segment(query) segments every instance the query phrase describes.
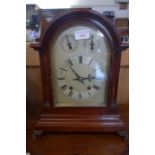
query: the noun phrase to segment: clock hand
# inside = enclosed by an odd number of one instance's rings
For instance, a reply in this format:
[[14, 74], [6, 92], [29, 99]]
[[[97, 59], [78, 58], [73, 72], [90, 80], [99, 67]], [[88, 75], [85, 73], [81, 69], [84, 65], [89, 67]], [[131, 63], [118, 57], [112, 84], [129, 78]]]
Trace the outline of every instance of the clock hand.
[[91, 45], [91, 49], [92, 51], [94, 49], [94, 45], [93, 36], [92, 34], [91, 40], [90, 47]]
[[[95, 79], [95, 77], [90, 75], [87, 75], [89, 76], [85, 78], [81, 77], [80, 76], [80, 80], [83, 80], [81, 81], [86, 80], [92, 81], [91, 80]], [[75, 78], [77, 79], [72, 79], [75, 80], [79, 80], [79, 78]]]
[[79, 81], [83, 84], [85, 85], [85, 84], [82, 77], [74, 79], [71, 80]]
[[85, 84], [82, 79], [82, 77], [80, 77], [72, 67], [68, 65], [69, 67], [76, 76], [77, 77], [76, 80], [79, 81], [85, 85]]
[[69, 67], [72, 71], [77, 77], [78, 79], [81, 78], [70, 65]]
[[95, 79], [95, 77], [90, 75], [87, 76], [89, 77], [83, 78], [82, 79], [82, 80], [86, 80], [90, 81], [94, 79]]
[[66, 34], [67, 44], [70, 50], [72, 49], [72, 47], [67, 35]]
[[70, 66], [74, 64], [72, 62], [69, 58], [66, 62], [66, 64], [72, 71], [76, 76], [77, 78], [81, 78], [80, 77], [76, 72], [76, 71]]

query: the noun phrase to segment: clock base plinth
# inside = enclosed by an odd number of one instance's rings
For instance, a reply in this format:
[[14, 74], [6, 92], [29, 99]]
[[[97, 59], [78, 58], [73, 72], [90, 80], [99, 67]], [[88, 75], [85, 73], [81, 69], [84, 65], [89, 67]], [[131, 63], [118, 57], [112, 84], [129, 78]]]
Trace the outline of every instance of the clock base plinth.
[[121, 119], [120, 120], [120, 115], [59, 115], [47, 114], [43, 114], [42, 116], [41, 114], [40, 120], [36, 123], [35, 130], [49, 131], [52, 132], [111, 132], [126, 131], [126, 129], [125, 125]]

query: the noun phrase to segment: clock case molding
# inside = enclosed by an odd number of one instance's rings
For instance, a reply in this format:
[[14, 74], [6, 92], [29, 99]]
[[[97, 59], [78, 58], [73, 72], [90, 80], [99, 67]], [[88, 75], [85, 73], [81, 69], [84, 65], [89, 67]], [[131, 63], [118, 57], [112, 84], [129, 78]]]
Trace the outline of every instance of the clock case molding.
[[[64, 132], [110, 132], [125, 131], [126, 127], [123, 121], [122, 121], [118, 112], [116, 100], [119, 75], [120, 64], [121, 56], [121, 51], [125, 50], [127, 47], [121, 45], [119, 37], [115, 28], [109, 19], [95, 11], [91, 10], [77, 9], [73, 9], [62, 15], [60, 15], [55, 18], [50, 22], [48, 27], [44, 33], [41, 37], [39, 43], [32, 43], [30, 46], [34, 49], [39, 52], [42, 81], [43, 95], [43, 111], [35, 125], [35, 130], [41, 131]], [[78, 24], [76, 23], [92, 25], [98, 29], [104, 34], [108, 41], [110, 48], [111, 52], [111, 56], [109, 72], [109, 81], [107, 101], [107, 107], [54, 107], [54, 98], [53, 96], [54, 92], [53, 90], [52, 75], [49, 56], [50, 56], [50, 44], [53, 40], [56, 33], [60, 29], [65, 26], [66, 27], [73, 24]]]

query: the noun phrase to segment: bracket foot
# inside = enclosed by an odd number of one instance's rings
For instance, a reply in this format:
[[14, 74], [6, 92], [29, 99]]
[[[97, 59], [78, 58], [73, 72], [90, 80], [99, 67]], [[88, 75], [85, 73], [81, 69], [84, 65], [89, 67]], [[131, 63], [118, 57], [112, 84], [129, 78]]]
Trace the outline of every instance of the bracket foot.
[[42, 135], [43, 131], [41, 130], [34, 130], [32, 134], [32, 138], [35, 140]]
[[125, 140], [129, 140], [129, 135], [128, 131], [120, 131], [116, 133], [123, 138]]

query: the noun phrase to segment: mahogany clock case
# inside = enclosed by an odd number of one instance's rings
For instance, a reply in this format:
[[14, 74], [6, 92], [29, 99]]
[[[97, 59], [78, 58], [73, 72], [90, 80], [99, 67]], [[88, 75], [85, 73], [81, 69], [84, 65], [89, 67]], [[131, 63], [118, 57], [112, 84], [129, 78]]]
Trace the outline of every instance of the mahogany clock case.
[[[75, 10], [75, 9], [69, 11], [63, 15], [60, 15], [51, 21], [46, 31], [42, 36], [39, 43], [34, 43], [30, 46], [39, 52], [40, 60], [41, 71], [42, 81], [44, 106], [43, 111], [38, 122], [37, 122], [35, 126], [35, 130], [50, 131], [60, 131], [71, 132], [75, 131], [94, 132], [98, 132], [111, 131], [109, 132], [118, 131], [122, 131], [126, 130], [125, 124], [123, 122], [120, 118], [120, 115], [118, 114], [117, 107], [116, 99], [119, 74], [121, 54], [122, 49], [123, 50], [127, 48], [121, 46], [120, 39], [116, 30], [111, 21], [102, 15], [94, 11], [90, 10], [79, 9]], [[105, 35], [106, 39], [107, 39], [111, 54], [110, 62], [110, 66], [108, 76], [108, 83], [106, 107], [54, 107], [54, 89], [52, 81], [52, 76], [53, 77], [51, 69], [51, 62], [50, 56], [51, 48], [51, 44], [54, 40], [55, 36], [60, 30], [75, 24], [82, 24], [89, 25], [96, 28]]]

